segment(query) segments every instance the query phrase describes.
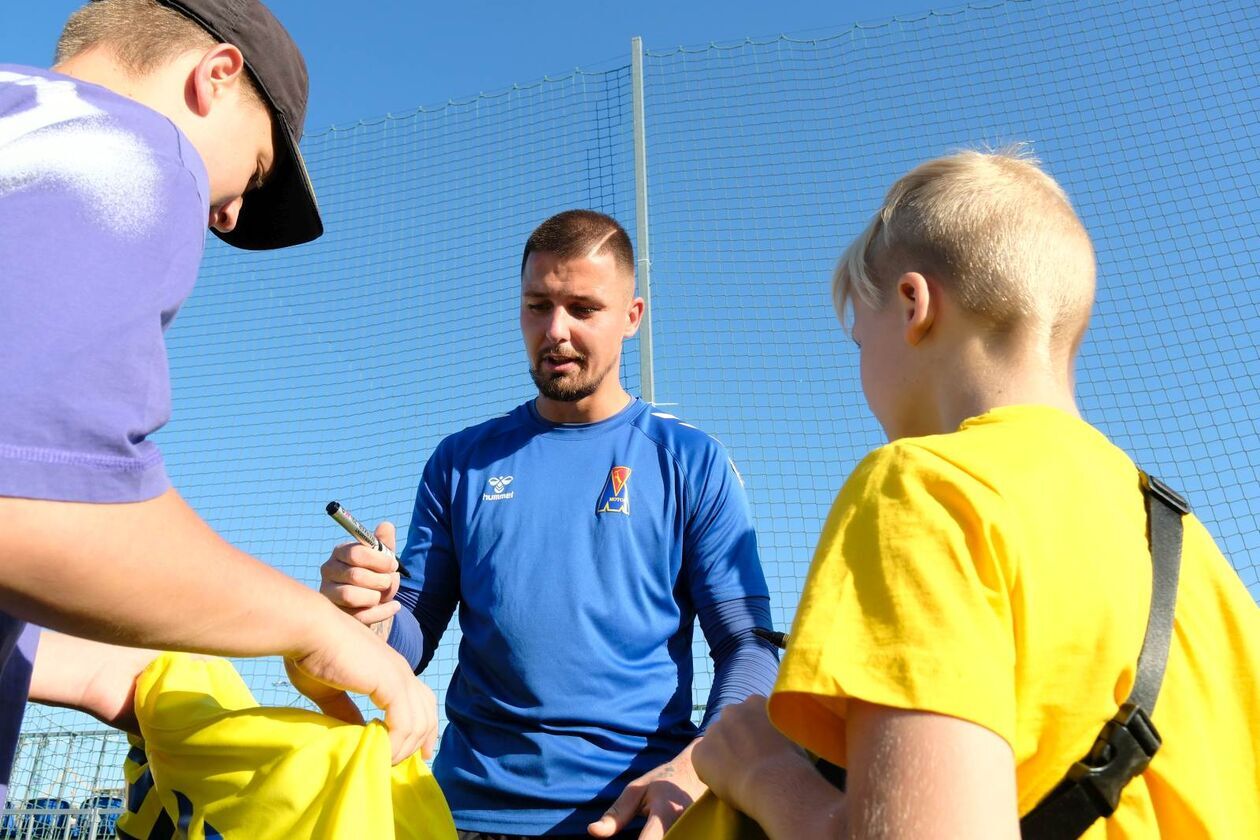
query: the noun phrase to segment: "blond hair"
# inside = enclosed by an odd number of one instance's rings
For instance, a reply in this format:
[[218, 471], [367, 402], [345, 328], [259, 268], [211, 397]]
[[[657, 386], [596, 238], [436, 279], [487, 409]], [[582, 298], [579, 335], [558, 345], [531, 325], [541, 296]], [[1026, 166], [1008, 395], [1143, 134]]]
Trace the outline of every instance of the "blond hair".
[[879, 211], [841, 257], [832, 279], [833, 302], [843, 323], [854, 295], [870, 308], [881, 309], [894, 281], [907, 270], [935, 277], [964, 309], [986, 321], [996, 333], [1030, 327], [1056, 346], [1067, 340], [1074, 350], [1087, 322], [1094, 295], [1095, 271], [1093, 245], [1062, 188], [1044, 171], [1022, 144], [995, 151], [965, 151], [923, 163], [891, 186]]
[[[154, 0], [96, 0], [78, 9], [67, 20], [57, 44], [55, 62], [59, 64], [85, 51], [100, 46], [107, 47], [124, 68], [138, 76], [148, 73], [169, 60], [190, 50], [207, 50], [219, 43], [218, 39], [192, 19]], [[263, 100], [253, 76], [246, 72], [242, 91], [247, 99], [262, 106]]]

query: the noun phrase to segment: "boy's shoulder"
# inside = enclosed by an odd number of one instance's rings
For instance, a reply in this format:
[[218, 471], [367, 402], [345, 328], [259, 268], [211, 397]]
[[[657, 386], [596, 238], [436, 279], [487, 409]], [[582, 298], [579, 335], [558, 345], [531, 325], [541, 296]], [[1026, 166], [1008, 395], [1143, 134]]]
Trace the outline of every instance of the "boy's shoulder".
[[970, 494], [1012, 498], [1035, 493], [1037, 487], [1062, 487], [1083, 479], [1098, 483], [1132, 483], [1133, 461], [1098, 430], [1079, 417], [1046, 405], [1004, 406], [965, 420], [955, 432], [899, 439], [873, 450], [861, 461], [850, 478], [853, 488], [868, 496], [916, 485], [938, 496], [950, 489]]

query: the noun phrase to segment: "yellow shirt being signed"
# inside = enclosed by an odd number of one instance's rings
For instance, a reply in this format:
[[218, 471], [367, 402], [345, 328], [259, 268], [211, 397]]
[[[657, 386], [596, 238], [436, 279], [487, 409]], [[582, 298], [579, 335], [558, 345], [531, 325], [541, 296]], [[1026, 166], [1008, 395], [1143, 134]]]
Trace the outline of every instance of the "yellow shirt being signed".
[[139, 676], [134, 704], [144, 738], [134, 738], [124, 769], [128, 784], [127, 810], [118, 821], [118, 837], [154, 840], [176, 836], [190, 840], [245, 838], [256, 840], [391, 838], [414, 840], [455, 840], [456, 832], [447, 803], [419, 753], [391, 768], [389, 735], [381, 721], [371, 721], [365, 726], [347, 724], [305, 709], [259, 707], [237, 672], [227, 660], [194, 658], [185, 654], [162, 654]]

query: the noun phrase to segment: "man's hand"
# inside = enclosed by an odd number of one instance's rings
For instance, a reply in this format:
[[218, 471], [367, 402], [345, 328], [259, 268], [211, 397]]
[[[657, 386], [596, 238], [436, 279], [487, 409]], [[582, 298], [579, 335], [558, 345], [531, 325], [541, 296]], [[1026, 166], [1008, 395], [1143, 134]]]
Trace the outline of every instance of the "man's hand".
[[[338, 545], [321, 568], [320, 592], [335, 605], [365, 625], [375, 625], [392, 618], [401, 606], [394, 599], [400, 580], [398, 563], [395, 558], [383, 552], [379, 552], [355, 542]], [[375, 536], [393, 552], [395, 544], [395, 530], [393, 524], [385, 521], [376, 527]]]
[[647, 815], [647, 820], [639, 836], [640, 840], [660, 840], [687, 807], [705, 791], [705, 785], [697, 776], [692, 764], [692, 751], [704, 739], [698, 739], [690, 744], [674, 759], [641, 776], [629, 784], [600, 820], [588, 825], [588, 833], [594, 837], [602, 838], [611, 837], [623, 829], [639, 814]]
[[[362, 716], [344, 692], [351, 691], [369, 695], [374, 704], [385, 712], [385, 722], [390, 733], [392, 760], [396, 765], [419, 749], [426, 759], [432, 756], [437, 734], [437, 711], [434, 693], [415, 676], [406, 660], [367, 629], [347, 617], [320, 625], [322, 635], [313, 650], [286, 661], [286, 668], [295, 687], [315, 702], [324, 713], [351, 723], [362, 723]], [[338, 612], [329, 611], [329, 616], [338, 617]]]

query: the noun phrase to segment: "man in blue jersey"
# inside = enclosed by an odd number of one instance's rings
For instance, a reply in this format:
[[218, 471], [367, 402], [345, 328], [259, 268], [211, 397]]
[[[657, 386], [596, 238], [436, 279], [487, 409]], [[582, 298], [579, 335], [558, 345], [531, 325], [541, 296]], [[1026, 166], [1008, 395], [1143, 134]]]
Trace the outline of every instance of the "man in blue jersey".
[[[463, 638], [447, 699], [448, 723], [434, 767], [463, 838], [590, 836], [659, 838], [686, 805], [704, 789], [691, 767], [691, 746], [722, 707], [771, 686], [777, 668], [774, 650], [749, 631], [770, 624], [768, 595], [742, 482], [721, 445], [707, 434], [627, 394], [618, 377], [623, 342], [637, 332], [645, 301], [635, 296], [632, 245], [621, 225], [606, 215], [577, 209], [545, 221], [527, 241], [522, 262], [520, 323], [538, 396], [508, 414], [456, 433], [440, 443], [423, 472], [399, 576], [386, 556], [357, 545], [339, 546], [323, 568], [323, 593], [367, 624], [394, 617], [389, 640], [420, 672], [427, 665], [457, 605]], [[700, 729], [692, 723], [692, 635], [697, 616], [715, 662], [714, 684]], [[392, 547], [394, 530], [386, 523], [376, 533]]]

